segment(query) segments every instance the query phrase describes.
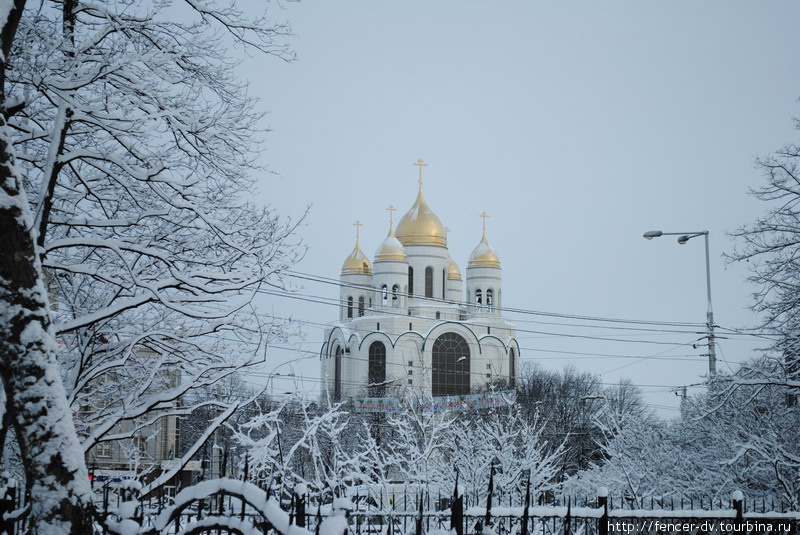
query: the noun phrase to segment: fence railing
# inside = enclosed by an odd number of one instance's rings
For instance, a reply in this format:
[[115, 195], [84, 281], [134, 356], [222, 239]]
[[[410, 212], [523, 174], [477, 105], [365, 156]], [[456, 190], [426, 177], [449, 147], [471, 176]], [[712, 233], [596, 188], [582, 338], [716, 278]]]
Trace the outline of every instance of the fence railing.
[[[202, 482], [182, 490], [175, 498], [151, 495], [144, 499], [139, 496], [136, 482], [130, 481], [111, 494], [107, 487], [95, 512], [95, 534], [112, 535], [136, 533], [143, 535], [256, 533], [286, 535], [372, 535], [419, 535], [449, 532], [459, 535], [557, 535], [660, 534], [680, 535], [743, 534], [798, 535], [799, 512], [790, 510], [782, 503], [764, 499], [747, 500], [739, 491], [728, 497], [672, 497], [633, 501], [625, 497], [612, 497], [602, 488], [595, 497], [555, 497], [550, 494], [531, 497], [529, 487], [524, 495], [516, 497], [505, 493], [488, 492], [480, 498], [462, 493], [444, 496], [439, 492], [396, 492], [366, 496], [353, 491], [347, 499], [339, 498], [320, 505], [321, 497], [297, 492], [282, 495], [245, 481], [222, 479]], [[0, 535], [25, 533], [25, 507], [20, 505], [22, 495], [14, 494], [15, 508], [5, 501], [0, 519]]]

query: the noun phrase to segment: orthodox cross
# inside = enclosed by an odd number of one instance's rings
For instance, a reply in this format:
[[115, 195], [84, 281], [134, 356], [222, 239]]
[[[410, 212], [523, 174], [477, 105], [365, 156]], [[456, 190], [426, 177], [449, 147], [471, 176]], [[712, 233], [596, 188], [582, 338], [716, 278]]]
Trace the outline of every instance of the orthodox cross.
[[485, 235], [486, 225], [486, 218], [491, 217], [484, 211], [483, 213], [479, 215], [483, 220], [483, 231]]
[[422, 187], [422, 169], [424, 166], [428, 166], [428, 164], [424, 163], [424, 161], [420, 158], [418, 161], [413, 164], [414, 165], [419, 167], [419, 180], [420, 190]]
[[397, 210], [396, 209], [393, 205], [391, 205], [385, 210], [389, 211], [390, 217], [390, 228], [393, 224], [393, 211]]
[[358, 220], [352, 224], [355, 226], [356, 226], [356, 230], [357, 244], [359, 240], [359, 227], [364, 225]]

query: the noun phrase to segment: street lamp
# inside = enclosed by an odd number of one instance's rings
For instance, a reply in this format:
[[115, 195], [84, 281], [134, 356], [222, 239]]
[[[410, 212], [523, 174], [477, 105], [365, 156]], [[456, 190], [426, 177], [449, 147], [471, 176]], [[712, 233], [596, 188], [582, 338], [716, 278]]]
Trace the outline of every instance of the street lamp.
[[708, 243], [709, 231], [688, 232], [673, 232], [649, 231], [644, 233], [643, 237], [649, 240], [658, 237], [672, 235], [679, 236], [677, 240], [681, 246], [691, 239], [700, 236], [704, 236], [705, 244], [706, 276], [707, 286], [707, 329], [709, 368], [709, 374], [712, 378], [716, 373], [716, 362], [714, 326], [714, 322], [711, 295], [710, 264], [709, 261], [709, 245]]
[[274, 377], [278, 376], [285, 377], [294, 377], [296, 376], [294, 372], [286, 373], [287, 374], [277, 373], [273, 372], [269, 377], [268, 381], [270, 385], [270, 396], [272, 397], [274, 394]]

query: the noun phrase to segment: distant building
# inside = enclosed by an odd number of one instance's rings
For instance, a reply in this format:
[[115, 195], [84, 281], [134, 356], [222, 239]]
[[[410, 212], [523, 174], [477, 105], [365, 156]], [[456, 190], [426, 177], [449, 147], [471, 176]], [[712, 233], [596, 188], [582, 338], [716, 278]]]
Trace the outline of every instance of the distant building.
[[[146, 472], [145, 481], [149, 481], [175, 467], [181, 456], [179, 450], [179, 418], [167, 411], [177, 408], [178, 402], [170, 402], [162, 409], [154, 409], [135, 419], [123, 420], [111, 429], [107, 436], [127, 437], [111, 440], [106, 440], [95, 445], [86, 454], [87, 465], [94, 476], [100, 482], [129, 477]], [[121, 402], [106, 393], [105, 384], [125, 380], [112, 374], [106, 374], [98, 388], [101, 393], [86, 399], [85, 406], [77, 416], [76, 420], [80, 432], [89, 432], [92, 428], [91, 422], [98, 412], [101, 416], [106, 411], [112, 412], [119, 409]], [[180, 372], [176, 369], [162, 373], [153, 384], [173, 388], [180, 385]], [[173, 495], [178, 478], [166, 486], [167, 493]], [[186, 477], [181, 473], [180, 478]]]
[[515, 338], [515, 326], [501, 318], [503, 299], [500, 259], [488, 242], [484, 215], [483, 235], [468, 259], [466, 270], [466, 289], [458, 266], [447, 248], [447, 230], [424, 200], [421, 169], [424, 164], [420, 159], [420, 185], [416, 200], [394, 229], [390, 210], [389, 232], [376, 252], [372, 263], [361, 249], [357, 227], [355, 247], [342, 264], [340, 293], [341, 303], [339, 318], [326, 332], [321, 354], [322, 396], [335, 400], [356, 396], [437, 396], [463, 394], [495, 387], [515, 387], [520, 349]]

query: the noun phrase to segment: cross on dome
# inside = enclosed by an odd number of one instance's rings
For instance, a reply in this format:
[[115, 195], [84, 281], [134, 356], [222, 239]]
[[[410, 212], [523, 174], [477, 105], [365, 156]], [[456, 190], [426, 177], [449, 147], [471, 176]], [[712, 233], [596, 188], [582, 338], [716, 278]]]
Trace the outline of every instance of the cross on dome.
[[416, 162], [412, 164], [419, 167], [419, 180], [420, 192], [422, 188], [422, 169], [424, 166], [428, 166], [428, 164], [424, 163], [424, 162], [421, 158]]
[[359, 227], [364, 225], [358, 220], [352, 224], [356, 227], [356, 232], [357, 244], [359, 240], [359, 233], [360, 229]]
[[393, 212], [397, 209], [392, 205], [391, 205], [385, 209], [389, 212], [390, 218], [390, 229], [392, 228], [393, 222]]
[[486, 226], [486, 219], [491, 216], [489, 216], [485, 211], [478, 216], [481, 217], [483, 220], [483, 232], [485, 236]]

